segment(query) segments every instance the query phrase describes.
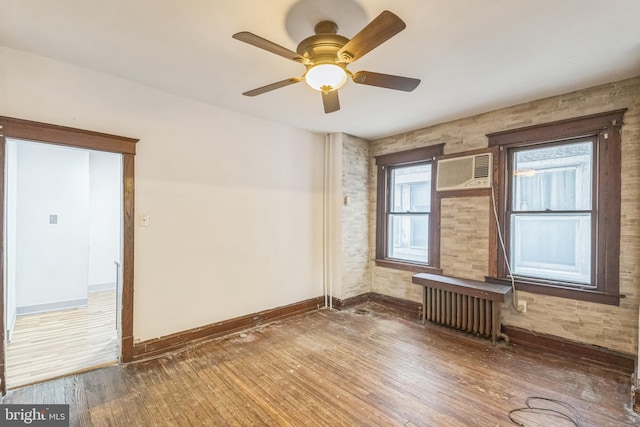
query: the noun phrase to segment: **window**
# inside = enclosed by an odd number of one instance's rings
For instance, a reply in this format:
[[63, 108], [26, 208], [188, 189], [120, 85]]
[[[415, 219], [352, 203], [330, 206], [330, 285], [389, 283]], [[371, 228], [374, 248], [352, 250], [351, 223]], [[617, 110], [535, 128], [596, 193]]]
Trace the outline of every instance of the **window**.
[[511, 182], [506, 220], [510, 237], [510, 265], [514, 276], [527, 277], [592, 286], [591, 267], [592, 220], [595, 216], [592, 200], [593, 152], [594, 140], [554, 144], [538, 148], [511, 149], [509, 160], [510, 164], [509, 173]]
[[500, 147], [500, 176], [498, 190], [500, 229], [504, 237], [507, 259], [500, 250], [494, 255], [498, 280], [510, 280], [512, 274], [518, 289], [538, 293], [617, 305], [619, 301], [620, 185], [620, 130], [624, 110], [596, 115], [488, 135], [489, 145]]
[[376, 157], [378, 172], [376, 251], [376, 261], [378, 265], [414, 271], [427, 271], [431, 269], [438, 271], [439, 253], [436, 249], [439, 242], [434, 232], [439, 221], [438, 210], [432, 209], [433, 189], [432, 182], [434, 174], [432, 163], [434, 157], [442, 154], [442, 144], [428, 147], [380, 156]]
[[431, 169], [430, 161], [413, 165], [389, 167], [389, 199], [390, 205], [387, 211], [388, 237], [387, 258], [429, 264], [428, 237], [428, 226], [430, 217]]

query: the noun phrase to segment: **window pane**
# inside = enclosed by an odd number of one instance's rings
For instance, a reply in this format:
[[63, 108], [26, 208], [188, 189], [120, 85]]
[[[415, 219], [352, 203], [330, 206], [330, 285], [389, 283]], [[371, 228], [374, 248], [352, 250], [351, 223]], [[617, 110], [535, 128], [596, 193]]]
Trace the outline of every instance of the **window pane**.
[[391, 201], [390, 212], [421, 212], [425, 213], [430, 212], [431, 188], [431, 164], [423, 164], [419, 165], [396, 167], [390, 170], [390, 192], [389, 196]]
[[511, 267], [514, 275], [587, 284], [591, 283], [591, 214], [564, 215], [560, 214], [512, 214], [511, 219]]
[[428, 212], [430, 203], [429, 185], [426, 183], [421, 183], [419, 184], [410, 184], [409, 186], [410, 208], [411, 212]]
[[391, 258], [415, 262], [428, 263], [429, 219], [429, 214], [415, 215], [391, 215], [389, 216], [388, 245], [387, 257]]
[[513, 188], [512, 207], [513, 211], [577, 210], [591, 210], [593, 146], [591, 141], [556, 145], [549, 147], [530, 149], [515, 152], [513, 156]]

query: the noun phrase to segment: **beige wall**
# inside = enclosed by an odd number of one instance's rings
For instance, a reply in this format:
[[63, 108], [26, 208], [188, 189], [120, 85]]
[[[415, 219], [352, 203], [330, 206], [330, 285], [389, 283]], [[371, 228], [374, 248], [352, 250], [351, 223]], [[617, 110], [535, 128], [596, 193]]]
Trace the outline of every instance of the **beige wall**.
[[150, 216], [150, 226], [135, 229], [134, 339], [145, 340], [316, 297], [322, 294], [323, 272], [323, 222], [324, 136], [262, 120], [177, 96], [142, 85], [46, 58], [0, 47], [0, 115], [69, 126], [137, 138], [135, 212]]
[[[486, 134], [511, 129], [627, 107], [622, 130], [622, 197], [620, 290], [625, 296], [618, 307], [519, 292], [519, 298], [528, 301], [528, 313], [516, 313], [507, 303], [503, 310], [503, 323], [539, 332], [636, 355], [638, 331], [638, 306], [640, 295], [640, 184], [640, 77], [511, 107], [374, 141], [371, 145], [371, 155], [375, 156], [445, 142], [445, 155], [488, 147]], [[441, 255], [441, 267], [445, 274], [481, 280], [488, 272], [488, 237], [491, 205], [488, 197], [464, 197], [442, 200]], [[371, 264], [371, 291], [421, 302], [421, 290], [411, 283], [411, 273], [377, 267]], [[376, 174], [374, 159], [370, 158], [369, 258], [374, 259], [375, 241], [375, 202]]]

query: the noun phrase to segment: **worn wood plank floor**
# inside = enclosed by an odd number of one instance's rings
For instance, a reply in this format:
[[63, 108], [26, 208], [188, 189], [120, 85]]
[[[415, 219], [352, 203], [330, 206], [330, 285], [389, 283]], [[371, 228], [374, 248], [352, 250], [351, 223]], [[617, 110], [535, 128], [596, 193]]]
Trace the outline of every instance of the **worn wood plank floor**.
[[34, 314], [17, 317], [12, 339], [8, 344], [6, 352], [7, 380], [7, 388], [13, 388], [81, 371], [88, 368], [117, 362], [119, 350], [116, 327], [116, 294], [115, 289], [89, 293], [88, 306], [86, 307]]
[[[513, 426], [507, 415], [510, 410], [524, 406], [527, 396], [537, 396], [558, 399], [573, 406], [577, 412], [580, 426], [611, 426], [640, 425], [640, 418], [630, 410], [630, 375], [599, 364], [504, 344], [492, 348], [488, 341], [403, 317], [379, 305], [368, 303], [361, 307], [369, 311], [361, 315], [354, 309], [341, 312], [323, 310], [255, 328], [249, 331], [194, 346], [181, 352], [134, 364], [109, 367], [11, 391], [2, 403], [70, 403], [72, 426], [188, 426], [193, 425], [250, 426]], [[519, 419], [527, 426], [560, 426], [572, 424], [565, 420], [538, 414], [527, 414]]]

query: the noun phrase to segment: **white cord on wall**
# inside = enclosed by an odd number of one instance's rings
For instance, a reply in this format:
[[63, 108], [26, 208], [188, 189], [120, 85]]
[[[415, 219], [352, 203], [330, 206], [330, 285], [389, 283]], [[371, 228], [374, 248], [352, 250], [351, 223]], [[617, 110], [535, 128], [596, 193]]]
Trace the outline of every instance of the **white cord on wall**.
[[495, 195], [493, 185], [490, 186], [491, 190], [492, 204], [494, 216], [496, 223], [500, 245], [503, 253], [505, 262], [511, 282], [512, 290], [512, 306], [516, 311], [520, 312], [519, 308], [518, 310], [515, 282], [514, 276], [511, 269], [509, 260], [506, 251], [506, 249], [498, 217]]

